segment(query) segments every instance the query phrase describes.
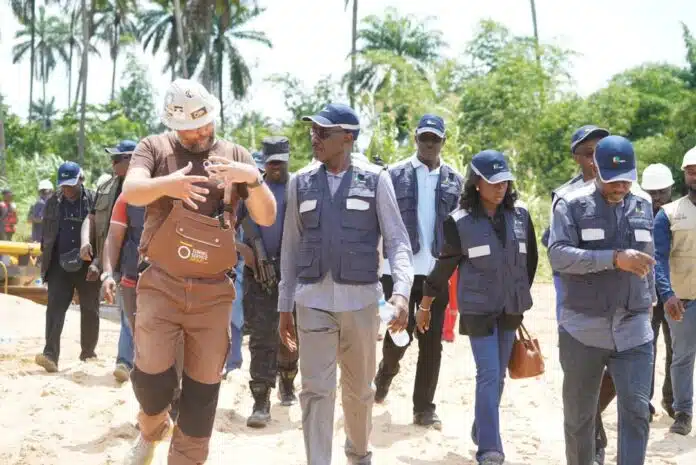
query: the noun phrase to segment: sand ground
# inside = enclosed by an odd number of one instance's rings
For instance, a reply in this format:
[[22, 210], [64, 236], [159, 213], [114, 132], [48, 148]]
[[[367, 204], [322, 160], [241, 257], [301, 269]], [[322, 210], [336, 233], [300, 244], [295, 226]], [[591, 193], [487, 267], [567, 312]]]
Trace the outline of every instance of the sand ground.
[[[63, 335], [60, 371], [49, 375], [33, 363], [34, 357], [43, 347], [44, 307], [16, 298], [0, 294], [0, 454], [0, 465], [88, 465], [119, 464], [137, 433], [134, 424], [137, 407], [130, 384], [118, 385], [112, 375], [119, 325], [103, 318], [98, 352], [100, 360], [88, 363], [79, 362], [79, 314], [69, 311]], [[411, 424], [411, 394], [417, 350], [410, 348], [385, 404], [375, 406], [372, 440], [375, 464], [392, 465], [473, 465], [475, 448], [468, 436], [473, 414], [475, 368], [467, 338], [458, 335], [454, 343], [445, 343], [436, 404], [444, 425], [442, 431], [422, 429]], [[546, 361], [547, 372], [537, 380], [508, 380], [501, 408], [502, 435], [509, 465], [559, 465], [564, 463], [561, 390], [562, 378], [556, 347], [557, 339], [552, 306], [554, 295], [549, 284], [534, 287], [535, 307], [528, 315], [527, 328], [539, 338]], [[274, 398], [272, 425], [263, 430], [250, 430], [244, 425], [252, 404], [248, 386], [249, 355], [245, 339], [243, 369], [234, 373], [223, 383], [208, 464], [223, 465], [279, 464], [298, 465], [305, 463], [299, 406], [281, 407]], [[685, 437], [668, 434], [671, 419], [659, 409], [651, 429], [647, 465], [696, 465], [696, 434]], [[610, 444], [606, 464], [616, 464], [616, 406], [614, 402], [605, 415]], [[344, 438], [342, 410], [337, 404], [335, 421], [334, 464], [345, 464], [342, 448]], [[664, 374], [663, 350], [658, 359], [658, 374], [660, 384]], [[156, 463], [164, 464], [165, 444]]]

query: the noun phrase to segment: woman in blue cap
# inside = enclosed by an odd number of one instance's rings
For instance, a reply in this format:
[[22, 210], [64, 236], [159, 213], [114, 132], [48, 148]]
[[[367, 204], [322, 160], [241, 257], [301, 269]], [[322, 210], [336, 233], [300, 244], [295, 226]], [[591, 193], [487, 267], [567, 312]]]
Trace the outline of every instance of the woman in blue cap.
[[469, 335], [476, 368], [475, 420], [471, 437], [478, 446], [476, 457], [479, 465], [497, 465], [505, 463], [500, 431], [499, 406], [506, 371], [517, 329], [521, 324], [524, 312], [532, 307], [532, 299], [530, 289], [536, 272], [538, 257], [534, 228], [528, 210], [516, 200], [517, 196], [512, 183], [514, 178], [502, 153], [492, 150], [484, 150], [473, 157], [460, 201], [460, 208], [451, 213], [444, 224], [445, 244], [433, 270], [424, 283], [423, 298], [416, 316], [418, 330], [423, 333], [430, 328], [430, 307], [435, 296], [447, 288], [450, 275], [458, 268], [458, 303], [460, 315], [460, 334]]

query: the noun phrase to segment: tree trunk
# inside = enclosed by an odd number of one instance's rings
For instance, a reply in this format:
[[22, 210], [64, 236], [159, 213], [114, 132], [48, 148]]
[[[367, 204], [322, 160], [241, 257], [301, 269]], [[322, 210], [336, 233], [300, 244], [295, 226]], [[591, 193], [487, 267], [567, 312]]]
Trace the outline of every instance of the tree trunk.
[[71, 13], [70, 26], [69, 32], [70, 36], [69, 55], [67, 70], [68, 74], [68, 109], [72, 103], [72, 67], [74, 48], [75, 43], [74, 38], [74, 29], [76, 18], [76, 10], [73, 9]]
[[349, 98], [351, 107], [354, 107], [355, 103], [355, 88], [356, 66], [357, 28], [358, 4], [358, 0], [352, 0], [353, 4], [352, 21], [352, 36], [351, 59], [351, 70], [349, 86]]
[[119, 52], [119, 28], [118, 24], [114, 24], [114, 34], [112, 48], [112, 62], [113, 60], [111, 83], [111, 103], [115, 100], [116, 71], [117, 71], [117, 60]]
[[86, 115], [87, 93], [88, 60], [90, 37], [90, 21], [94, 4], [90, 5], [90, 9], [88, 11], [87, 0], [81, 0], [83, 16], [82, 21], [83, 45], [81, 66], [80, 75], [80, 80], [82, 84], [81, 93], [81, 103], [78, 142], [78, 159], [81, 166], [84, 162], [85, 148], [85, 121]]
[[223, 61], [222, 52], [223, 54], [222, 45], [222, 37], [219, 36], [215, 43], [216, 45], [215, 49], [217, 65], [218, 94], [218, 98], [220, 102], [220, 111], [221, 127], [224, 131], [225, 124], [224, 115], [223, 92]]
[[[42, 80], [42, 114], [40, 115], [42, 122], [42, 127], [45, 131], [47, 129], [46, 114], [46, 95], [47, 73], [47, 66], [45, 57], [45, 53], [41, 52], [41, 64], [42, 68], [41, 72]], [[44, 42], [44, 38], [42, 36], [42, 42]]]
[[537, 64], [541, 67], [540, 61], [539, 38], [537, 24], [537, 17], [536, 13], [535, 0], [530, 0], [531, 11], [533, 24], [533, 28], [535, 43], [535, 49]]
[[181, 65], [183, 76], [184, 78], [188, 79], [188, 72], [186, 62], [186, 45], [184, 37], [182, 19], [182, 12], [181, 7], [180, 0], [174, 0], [175, 18], [177, 38], [179, 43]]
[[74, 95], [74, 99], [72, 107], [77, 109], [78, 102], [81, 94], [82, 82], [82, 59], [80, 62], [80, 70], [78, 74], [78, 80], [76, 88], [76, 91]]
[[205, 11], [205, 16], [204, 21], [205, 26], [201, 42], [205, 48], [203, 70], [202, 68], [201, 83], [207, 89], [211, 89], [212, 83], [211, 65], [212, 61], [212, 50], [210, 44], [210, 38], [212, 37], [213, 23], [213, 19], [215, 7], [215, 0], [208, 0]]
[[30, 67], [31, 65], [30, 74], [29, 104], [29, 109], [28, 114], [30, 120], [32, 116], [33, 90], [34, 81], [35, 59], [35, 37], [36, 19], [35, 10], [36, 4], [36, 0], [32, 0], [31, 7], [32, 8], [31, 15], [31, 34]]
[[4, 121], [5, 116], [3, 99], [0, 94], [0, 177], [6, 178], [6, 159], [5, 144]]

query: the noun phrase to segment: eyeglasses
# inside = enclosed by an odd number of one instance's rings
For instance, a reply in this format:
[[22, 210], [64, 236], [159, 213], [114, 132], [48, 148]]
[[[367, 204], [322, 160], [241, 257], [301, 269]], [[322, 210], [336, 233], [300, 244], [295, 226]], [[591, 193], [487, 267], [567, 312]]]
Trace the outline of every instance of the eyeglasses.
[[112, 163], [116, 164], [126, 160], [130, 160], [131, 156], [131, 154], [120, 154], [116, 155], [112, 155], [111, 160], [112, 158]]
[[419, 135], [418, 136], [418, 141], [424, 143], [431, 143], [435, 144], [443, 142], [443, 138], [441, 138], [436, 135], [435, 134], [426, 132]]
[[336, 130], [332, 128], [318, 127], [312, 127], [310, 131], [311, 135], [314, 135], [323, 140], [327, 139], [335, 134], [344, 133], [348, 131], [341, 129]]

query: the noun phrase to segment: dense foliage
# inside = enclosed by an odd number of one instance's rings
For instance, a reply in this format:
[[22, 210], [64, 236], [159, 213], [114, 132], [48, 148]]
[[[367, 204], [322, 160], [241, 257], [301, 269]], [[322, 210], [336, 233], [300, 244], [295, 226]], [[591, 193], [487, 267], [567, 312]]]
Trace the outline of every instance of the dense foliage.
[[[442, 35], [427, 22], [389, 10], [382, 16], [369, 16], [358, 26], [354, 86], [355, 103], [363, 117], [367, 156], [392, 162], [414, 153], [413, 130], [423, 112], [439, 113], [448, 124], [444, 158], [462, 171], [473, 154], [488, 147], [506, 152], [518, 177], [518, 186], [533, 212], [539, 232], [548, 224], [548, 193], [575, 173], [575, 166], [569, 154], [569, 138], [575, 128], [593, 122], [634, 141], [641, 169], [653, 162], [664, 162], [674, 171], [678, 193], [684, 185], [679, 168], [682, 156], [696, 141], [696, 40], [683, 25], [687, 68], [661, 63], [644, 63], [610, 78], [607, 86], [584, 98], [577, 94], [568, 67], [574, 52], [548, 44], [537, 44], [532, 38], [515, 36], [502, 25], [489, 20], [480, 23], [473, 40], [456, 60], [441, 57]], [[4, 120], [8, 174], [0, 181], [12, 185], [23, 207], [30, 202], [39, 179], [53, 175], [60, 160], [77, 159], [79, 110], [74, 104], [65, 111], [46, 110], [47, 102], [41, 99], [30, 121], [22, 121], [7, 108]], [[282, 74], [266, 77], [282, 89], [288, 120], [273, 124], [261, 113], [242, 113], [221, 123], [220, 132], [252, 149], [260, 146], [261, 139], [268, 134], [285, 134], [290, 138], [293, 154], [291, 169], [296, 170], [311, 159], [309, 133], [299, 117], [317, 111], [328, 101], [346, 101], [352, 74], [327, 76], [309, 88], [291, 75]], [[102, 148], [122, 138], [136, 138], [161, 130], [143, 66], [127, 55], [130, 65], [109, 105], [86, 105], [84, 167], [91, 181], [108, 167]], [[201, 45], [199, 36], [192, 33], [186, 74], [195, 75], [197, 62], [215, 58], [214, 76], [203, 76], [221, 96], [242, 98], [251, 81], [249, 71], [234, 46], [236, 40], [255, 40], [271, 46], [264, 33], [239, 30], [246, 20], [264, 12], [248, 2], [217, 2], [211, 27], [213, 42]], [[148, 7], [132, 11], [132, 25], [123, 30], [146, 49], [159, 49], [170, 56], [166, 71], [175, 76], [184, 72], [177, 58], [177, 40], [172, 2], [159, 0]], [[55, 61], [62, 53], [53, 42], [43, 38], [37, 42], [37, 56]], [[53, 69], [44, 64], [37, 68], [41, 81]], [[224, 78], [219, 58], [227, 57], [228, 76]], [[41, 15], [44, 29], [59, 28]]]

